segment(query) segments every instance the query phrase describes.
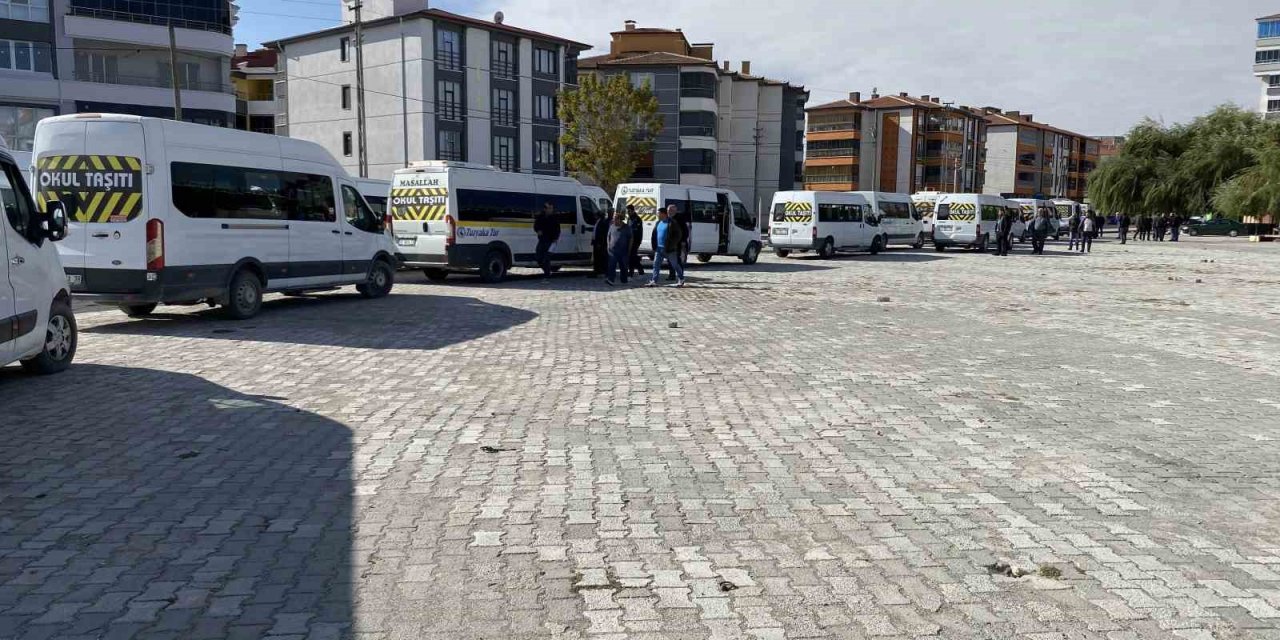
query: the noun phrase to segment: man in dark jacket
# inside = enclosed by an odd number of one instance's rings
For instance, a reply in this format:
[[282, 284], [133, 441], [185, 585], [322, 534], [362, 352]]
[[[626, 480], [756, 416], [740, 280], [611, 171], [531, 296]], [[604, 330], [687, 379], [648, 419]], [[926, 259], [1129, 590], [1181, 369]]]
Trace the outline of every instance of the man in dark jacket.
[[1075, 213], [1069, 219], [1069, 242], [1068, 251], [1073, 250], [1081, 241], [1081, 232], [1082, 220], [1079, 214]]
[[1045, 243], [1051, 231], [1051, 224], [1047, 211], [1041, 211], [1031, 222], [1031, 233], [1033, 245], [1033, 254], [1040, 255], [1044, 254], [1044, 249]]
[[626, 209], [628, 216], [628, 223], [631, 235], [630, 242], [629, 262], [628, 267], [629, 274], [642, 275], [643, 270], [639, 253], [639, 249], [643, 241], [643, 221], [633, 205], [628, 205]]
[[622, 213], [616, 213], [607, 231], [607, 248], [608, 254], [607, 277], [606, 283], [610, 285], [615, 284], [615, 279], [620, 271], [620, 281], [624, 284], [628, 283], [630, 267], [629, 262], [631, 244], [631, 230]]
[[677, 207], [672, 205], [659, 212], [659, 219], [655, 226], [650, 239], [654, 257], [652, 276], [647, 286], [657, 286], [664, 259], [670, 264], [677, 278], [677, 288], [685, 285], [683, 266], [680, 262], [680, 251], [686, 238], [684, 225], [676, 220]]
[[1167, 227], [1167, 217], [1163, 214], [1156, 217], [1155, 222], [1155, 241], [1164, 241]]
[[1169, 231], [1171, 235], [1171, 242], [1179, 242], [1181, 219], [1177, 214], [1173, 214], [1169, 221]]
[[592, 245], [592, 271], [589, 277], [593, 278], [606, 272], [608, 260], [608, 250], [607, 246], [609, 229], [612, 224], [612, 211], [599, 211], [593, 228]]
[[1001, 209], [997, 222], [996, 228], [997, 234], [997, 255], [1002, 256], [1008, 256], [1011, 248], [1012, 240], [1013, 218], [1006, 209]]
[[1131, 222], [1130, 217], [1125, 213], [1121, 213], [1118, 218], [1119, 233], [1118, 236], [1122, 245], [1127, 243], [1129, 229]]
[[552, 247], [558, 240], [560, 236], [560, 226], [552, 202], [545, 202], [542, 212], [535, 216], [534, 225], [534, 230], [537, 237], [537, 243], [535, 251], [536, 259], [545, 276], [549, 276], [552, 270], [550, 256]]

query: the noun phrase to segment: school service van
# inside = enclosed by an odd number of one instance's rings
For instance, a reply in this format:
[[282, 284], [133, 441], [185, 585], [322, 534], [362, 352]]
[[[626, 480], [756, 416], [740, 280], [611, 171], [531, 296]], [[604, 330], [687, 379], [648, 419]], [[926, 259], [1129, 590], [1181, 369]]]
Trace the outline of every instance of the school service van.
[[922, 232], [927, 240], [931, 241], [934, 218], [934, 212], [937, 200], [942, 194], [936, 191], [923, 191], [915, 193], [911, 196], [911, 200], [920, 216], [922, 225]]
[[319, 145], [289, 138], [139, 116], [85, 113], [43, 119], [37, 126], [34, 147], [35, 177], [39, 203], [62, 202], [70, 219], [68, 239], [58, 247], [73, 292], [116, 304], [130, 316], [146, 316], [161, 304], [219, 304], [226, 316], [240, 320], [258, 314], [265, 292], [303, 293], [353, 285], [367, 298], [385, 297], [392, 289], [395, 270], [394, 246], [386, 220], [373, 212], [341, 165]]
[[1014, 198], [1010, 200], [1018, 205], [1022, 214], [1022, 219], [1027, 226], [1023, 236], [1029, 234], [1031, 221], [1041, 213], [1047, 213], [1051, 224], [1051, 234], [1054, 240], [1060, 239], [1062, 234], [1066, 231], [1067, 221], [1060, 218], [1053, 201], [1045, 199], [1025, 198]]
[[1079, 203], [1073, 200], [1062, 198], [1052, 200], [1052, 204], [1056, 213], [1056, 217], [1064, 224], [1068, 224], [1069, 220], [1074, 215], [1084, 216], [1086, 213], [1085, 208]]
[[[962, 247], [984, 251], [996, 243], [997, 223], [1002, 212], [1012, 216], [1017, 213], [1016, 205], [998, 196], [981, 194], [943, 194], [936, 202], [933, 241], [936, 251], [943, 251], [949, 247]], [[1013, 232], [1017, 235], [1016, 225]]]
[[865, 196], [879, 219], [879, 226], [884, 239], [882, 249], [892, 244], [909, 245], [913, 248], [921, 248], [925, 241], [922, 221], [913, 204], [911, 197], [905, 193], [869, 192], [856, 192]]
[[874, 255], [883, 249], [885, 239], [879, 225], [879, 219], [867, 197], [860, 193], [816, 191], [779, 191], [773, 197], [770, 231], [770, 241], [776, 255], [784, 258], [793, 253], [816, 251], [822, 258], [830, 258], [840, 251], [868, 251]]
[[398, 248], [406, 268], [422, 269], [429, 279], [440, 282], [453, 272], [477, 272], [486, 283], [503, 281], [511, 267], [537, 267], [536, 256], [537, 237], [533, 228], [534, 216], [550, 203], [562, 231], [549, 256], [554, 267], [592, 265], [592, 230], [600, 211], [596, 194], [572, 178], [504, 172], [488, 165], [450, 161], [420, 161], [393, 174], [390, 203]]
[[643, 255], [652, 255], [650, 238], [658, 219], [658, 211], [672, 205], [677, 207], [676, 217], [689, 227], [688, 254], [694, 254], [700, 262], [708, 262], [716, 255], [737, 257], [747, 264], [755, 264], [761, 250], [757, 218], [749, 212], [734, 192], [726, 189], [670, 184], [643, 183], [619, 185], [615, 191], [615, 209], [625, 213], [628, 205], [633, 206], [644, 222], [644, 236], [640, 250]]
[[65, 238], [67, 230], [66, 209], [59, 203], [49, 203], [45, 208], [37, 208], [14, 157], [0, 137], [0, 283], [0, 367], [16, 361], [29, 371], [43, 374], [59, 372], [67, 368], [74, 357], [77, 344], [77, 328], [71, 307], [71, 296], [55, 243]]

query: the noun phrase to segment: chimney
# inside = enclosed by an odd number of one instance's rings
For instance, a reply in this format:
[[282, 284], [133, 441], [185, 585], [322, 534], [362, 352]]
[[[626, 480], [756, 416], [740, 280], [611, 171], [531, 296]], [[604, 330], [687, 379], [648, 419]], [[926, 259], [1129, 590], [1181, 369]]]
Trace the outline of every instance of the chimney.
[[871, 98], [873, 100], [880, 98], [880, 95], [876, 92], [873, 91]]
[[936, 104], [940, 104], [940, 98], [938, 97], [932, 97], [931, 102]]
[[751, 61], [741, 61], [741, 71], [742, 75], [750, 75], [751, 65]]
[[860, 92], [851, 92], [849, 95], [849, 100], [854, 103], [861, 103], [861, 96]]
[[910, 95], [906, 92], [900, 92], [899, 95], [899, 97], [904, 98], [908, 98], [909, 96]]
[[722, 61], [722, 69], [727, 72], [730, 70], [730, 66], [731, 62], [729, 60], [726, 60]]
[[248, 51], [247, 44], [237, 43], [234, 46], [234, 57], [241, 57], [247, 55]]
[[931, 98], [931, 96], [927, 94], [925, 94], [921, 96], [921, 100], [928, 102]]
[[1004, 113], [1004, 115], [1011, 119], [1016, 120], [1020, 119], [1021, 113], [1015, 110], [1011, 110]]
[[1027, 122], [1032, 122], [1033, 120], [1033, 115], [1031, 114], [1026, 114], [1022, 116], [1022, 119]]
[[635, 30], [636, 26], [636, 21], [632, 20], [626, 20], [624, 23], [624, 30], [631, 31]]

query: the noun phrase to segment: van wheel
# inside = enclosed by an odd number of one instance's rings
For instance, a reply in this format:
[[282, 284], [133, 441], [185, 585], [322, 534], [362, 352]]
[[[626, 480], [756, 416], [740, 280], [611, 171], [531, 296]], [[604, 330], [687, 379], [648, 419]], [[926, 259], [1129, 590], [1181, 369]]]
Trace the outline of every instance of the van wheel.
[[946, 245], [940, 244], [938, 244], [935, 240], [935, 244], [934, 247], [936, 252], [944, 252], [946, 248]]
[[262, 283], [256, 275], [246, 269], [242, 269], [235, 274], [228, 289], [227, 295], [222, 310], [223, 314], [230, 319], [241, 320], [253, 317], [260, 311], [262, 304]]
[[712, 258], [712, 254], [703, 253], [699, 253], [696, 257], [700, 263], [706, 263], [710, 262]]
[[760, 254], [760, 245], [751, 241], [741, 257], [742, 262], [747, 265], [752, 265], [756, 263]]
[[818, 251], [821, 258], [828, 259], [834, 257], [835, 253], [834, 240], [828, 236]]
[[872, 255], [876, 255], [882, 251], [884, 247], [884, 241], [883, 236], [878, 236], [873, 240], [868, 252]]
[[790, 255], [791, 251], [786, 249], [774, 249], [774, 253], [777, 257], [782, 258], [786, 258]]
[[925, 242], [925, 238], [923, 233], [919, 233], [916, 238], [915, 242], [911, 245], [913, 249], [920, 249], [924, 246]]
[[394, 283], [394, 271], [384, 260], [379, 260], [374, 263], [370, 273], [368, 282], [356, 286], [362, 296], [367, 299], [375, 299], [387, 296], [392, 290]]
[[987, 252], [988, 248], [988, 243], [989, 235], [983, 235], [977, 247], [977, 252], [983, 253]]
[[132, 318], [139, 318], [146, 317], [152, 314], [158, 305], [153, 303], [151, 304], [142, 304], [136, 305], [122, 304], [118, 306], [119, 310]]
[[481, 265], [480, 271], [480, 275], [483, 281], [487, 283], [497, 283], [502, 281], [505, 277], [508, 269], [505, 254], [497, 249], [493, 249], [487, 253]]
[[74, 316], [68, 302], [62, 299], [53, 301], [47, 326], [44, 347], [40, 354], [20, 363], [27, 372], [43, 375], [57, 373], [66, 370], [74, 358], [78, 341], [78, 330]]

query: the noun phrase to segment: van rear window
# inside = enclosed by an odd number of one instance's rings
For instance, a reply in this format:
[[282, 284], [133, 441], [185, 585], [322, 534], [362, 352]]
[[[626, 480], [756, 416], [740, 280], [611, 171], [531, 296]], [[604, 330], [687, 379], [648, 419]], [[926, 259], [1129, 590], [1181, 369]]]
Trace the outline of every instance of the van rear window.
[[950, 208], [951, 208], [949, 204], [942, 204], [936, 206], [936, 220], [949, 220], [950, 216]]
[[785, 203], [776, 203], [773, 208], [772, 213], [772, 221], [777, 222], [783, 222], [785, 217]]

